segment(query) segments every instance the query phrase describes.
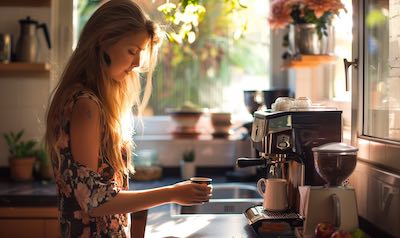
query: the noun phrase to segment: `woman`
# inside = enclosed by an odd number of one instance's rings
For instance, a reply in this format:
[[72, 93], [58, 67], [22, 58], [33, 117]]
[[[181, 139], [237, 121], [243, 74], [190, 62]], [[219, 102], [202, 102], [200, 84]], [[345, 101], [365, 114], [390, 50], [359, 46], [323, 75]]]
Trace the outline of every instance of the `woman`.
[[[47, 121], [46, 141], [52, 160], [56, 183], [58, 187], [61, 237], [130, 237], [130, 217], [127, 213], [141, 211], [164, 203], [195, 204], [209, 199], [211, 192], [210, 186], [184, 182], [169, 186], [141, 191], [128, 191], [128, 173], [131, 163], [132, 146], [130, 142], [132, 133], [126, 133], [130, 127], [126, 122], [134, 107], [139, 114], [148, 100], [152, 73], [155, 64], [157, 48], [159, 40], [155, 23], [148, 19], [136, 4], [129, 0], [112, 0], [100, 6], [88, 21], [83, 30], [76, 48], [63, 73], [55, 92], [48, 112]], [[141, 84], [138, 74], [140, 70], [147, 70], [147, 79], [143, 98], [140, 103]]]

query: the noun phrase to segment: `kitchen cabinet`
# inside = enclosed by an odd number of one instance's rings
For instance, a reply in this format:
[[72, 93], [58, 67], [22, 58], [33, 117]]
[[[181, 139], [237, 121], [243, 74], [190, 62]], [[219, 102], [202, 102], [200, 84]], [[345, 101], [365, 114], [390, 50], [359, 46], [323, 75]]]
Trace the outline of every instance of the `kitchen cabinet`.
[[58, 211], [56, 207], [0, 207], [0, 231], [2, 238], [20, 237], [41, 238], [50, 238], [59, 236], [58, 223]]

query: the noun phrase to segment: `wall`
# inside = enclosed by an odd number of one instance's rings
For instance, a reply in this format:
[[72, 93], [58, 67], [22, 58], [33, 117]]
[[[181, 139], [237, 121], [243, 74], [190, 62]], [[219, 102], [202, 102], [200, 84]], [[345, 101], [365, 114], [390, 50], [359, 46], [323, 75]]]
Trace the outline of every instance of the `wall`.
[[[63, 65], [71, 52], [72, 32], [71, 26], [72, 16], [68, 14], [68, 9], [72, 10], [72, 4], [68, 1], [53, 1], [52, 9], [48, 7], [28, 7], [24, 8], [14, 7], [0, 7], [0, 32], [8, 32], [13, 34], [15, 45], [19, 35], [20, 26], [18, 20], [23, 19], [29, 16], [40, 23], [45, 22], [52, 33], [51, 39], [53, 48], [51, 55], [46, 45], [42, 32], [37, 32], [40, 38], [42, 53], [39, 62], [51, 62], [51, 76], [18, 75], [6, 75], [0, 72], [0, 134], [11, 131], [25, 130], [25, 138], [42, 140], [45, 130], [45, 115], [51, 90], [55, 87], [56, 80], [49, 80], [58, 78]], [[184, 148], [194, 147], [199, 158], [198, 163], [203, 166], [229, 166], [233, 165], [237, 157], [248, 156], [250, 146], [248, 141], [208, 140], [203, 141], [189, 140], [179, 140], [175, 142], [168, 140], [142, 140], [136, 137], [138, 149], [158, 148], [161, 163], [170, 166], [177, 166]], [[0, 142], [0, 167], [8, 166], [8, 152], [5, 142], [1, 137]], [[173, 147], [182, 149], [169, 150]]]
[[172, 140], [171, 132], [175, 131], [175, 124], [169, 116], [145, 117], [141, 118], [141, 123], [136, 123], [136, 129], [137, 133], [134, 139], [137, 151], [135, 153], [140, 154], [140, 150], [152, 150], [156, 152], [159, 162], [163, 165], [174, 167], [178, 166], [184, 152], [193, 149], [196, 157], [195, 163], [197, 166], [212, 167], [226, 167], [235, 166], [236, 159], [242, 157], [252, 157], [254, 152], [251, 148], [250, 139], [241, 139], [240, 133], [245, 132], [239, 128], [243, 121], [239, 118], [232, 117], [233, 122], [232, 129], [235, 129], [235, 134], [226, 139], [214, 138], [209, 134], [213, 132], [209, 115], [204, 113], [197, 124], [196, 131], [203, 133], [197, 138], [180, 138]]
[[[49, 77], [45, 76], [23, 75], [25, 76], [15, 75], [6, 75], [0, 72], [0, 134], [11, 131], [17, 131], [21, 129], [25, 129], [25, 138], [34, 138], [39, 140], [43, 137], [45, 128], [44, 123], [44, 117], [49, 96]], [[18, 20], [26, 18], [28, 15], [33, 19], [39, 21], [39, 23], [46, 23], [50, 32], [50, 7], [31, 7], [27, 8], [15, 7], [0, 7], [0, 32], [13, 33], [14, 46], [18, 38], [20, 26]], [[0, 167], [8, 166], [8, 154], [4, 139], [1, 135], [0, 144]], [[46, 45], [44, 37], [40, 30], [38, 34], [40, 38], [42, 53], [40, 62], [49, 62], [50, 55]]]

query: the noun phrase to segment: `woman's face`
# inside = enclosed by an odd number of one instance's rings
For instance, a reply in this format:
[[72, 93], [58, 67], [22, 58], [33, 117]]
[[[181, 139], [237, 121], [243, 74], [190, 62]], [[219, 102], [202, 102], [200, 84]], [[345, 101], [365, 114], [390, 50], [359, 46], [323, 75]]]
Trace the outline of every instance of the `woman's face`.
[[108, 68], [108, 72], [112, 79], [119, 81], [124, 80], [126, 75], [130, 73], [134, 68], [140, 66], [140, 60], [141, 52], [146, 48], [149, 41], [149, 37], [147, 32], [141, 32], [139, 33], [128, 33], [122, 38], [114, 44], [104, 48], [105, 53], [107, 53], [110, 58], [111, 62], [110, 66]]

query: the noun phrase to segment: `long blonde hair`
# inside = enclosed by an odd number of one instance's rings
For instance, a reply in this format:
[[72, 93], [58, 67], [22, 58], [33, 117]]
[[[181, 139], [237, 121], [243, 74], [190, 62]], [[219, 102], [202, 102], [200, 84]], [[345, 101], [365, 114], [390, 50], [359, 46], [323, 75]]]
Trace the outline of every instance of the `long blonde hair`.
[[[81, 85], [86, 89], [94, 93], [99, 99], [104, 112], [105, 129], [102, 147], [100, 153], [117, 172], [124, 173], [128, 170], [132, 170], [131, 163], [132, 145], [131, 141], [132, 135], [126, 141], [122, 134], [126, 129], [123, 124], [123, 118], [132, 113], [133, 108], [139, 115], [149, 100], [151, 88], [152, 75], [156, 60], [158, 47], [160, 41], [157, 25], [145, 15], [137, 4], [129, 0], [111, 0], [100, 6], [90, 18], [83, 29], [76, 48], [68, 62], [54, 93], [52, 101], [47, 114], [46, 144], [51, 157], [57, 161], [60, 167], [60, 157], [57, 153], [57, 139], [59, 135], [62, 118], [63, 108], [75, 85]], [[108, 62], [104, 57], [104, 52], [101, 46], [102, 42], [113, 45], [129, 32], [137, 33], [146, 32], [149, 36], [150, 42], [143, 56], [145, 61], [139, 66], [147, 71], [147, 79], [143, 93], [141, 87], [141, 80], [138, 72], [132, 72], [121, 83], [111, 79], [106, 72]], [[127, 159], [126, 165], [121, 153], [126, 153]]]

